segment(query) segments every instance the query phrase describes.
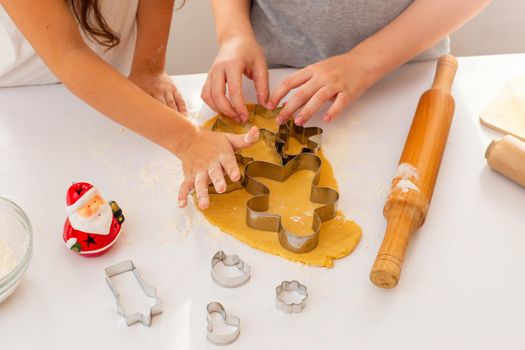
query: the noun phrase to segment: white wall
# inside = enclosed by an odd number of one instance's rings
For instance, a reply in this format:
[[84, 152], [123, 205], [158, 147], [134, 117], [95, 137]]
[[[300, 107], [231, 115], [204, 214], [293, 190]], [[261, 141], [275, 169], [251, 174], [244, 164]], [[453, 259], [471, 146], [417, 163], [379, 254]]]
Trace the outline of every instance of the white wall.
[[[486, 10], [452, 35], [452, 53], [458, 56], [463, 56], [520, 52], [525, 52], [525, 0], [493, 0]], [[174, 13], [173, 21], [169, 44], [167, 69], [170, 74], [182, 74], [206, 72], [213, 61], [217, 48], [215, 40], [214, 24], [209, 3], [209, 0], [186, 0], [185, 6]]]

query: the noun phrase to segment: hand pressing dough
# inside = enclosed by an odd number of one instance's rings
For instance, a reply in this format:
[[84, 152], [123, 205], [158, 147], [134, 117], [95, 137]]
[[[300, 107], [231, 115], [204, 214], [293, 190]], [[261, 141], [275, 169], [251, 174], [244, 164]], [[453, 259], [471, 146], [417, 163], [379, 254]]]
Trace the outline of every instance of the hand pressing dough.
[[482, 124], [504, 134], [511, 134], [525, 142], [525, 78], [515, 78], [506, 83], [504, 87], [481, 113], [480, 120]]
[[[335, 259], [339, 259], [350, 254], [360, 241], [362, 230], [356, 223], [346, 219], [343, 213], [338, 211], [335, 218], [322, 224], [320, 232], [319, 245], [312, 251], [301, 254], [293, 253], [281, 247], [278, 240], [276, 232], [261, 231], [250, 228], [246, 224], [246, 202], [253, 196], [243, 189], [220, 195], [210, 194], [210, 207], [202, 212], [208, 221], [239, 240], [255, 248], [271, 254], [277, 255], [289, 260], [315, 266], [332, 267]], [[312, 228], [313, 210], [319, 205], [308, 201], [314, 172], [303, 170], [295, 173], [283, 182], [262, 178], [256, 178], [270, 188], [270, 212], [280, 214], [282, 218], [283, 225], [288, 229], [298, 234], [311, 234]], [[264, 160], [277, 163], [278, 159], [272, 147], [267, 146], [264, 141], [259, 141], [256, 145], [241, 151], [242, 155], [251, 157], [257, 160]], [[339, 189], [331, 166], [320, 150], [317, 154], [322, 160], [322, 164], [319, 185]], [[258, 116], [251, 119], [259, 127], [263, 127], [274, 132], [278, 130], [278, 126], [274, 119], [269, 119]], [[226, 125], [224, 131], [240, 133], [246, 132], [245, 128], [225, 120]], [[303, 146], [297, 140], [293, 139], [290, 146], [292, 150], [300, 150]], [[212, 126], [217, 117], [205, 123], [208, 128]], [[254, 105], [248, 105], [249, 110], [253, 113]]]
[[485, 155], [489, 166], [510, 179], [525, 187], [525, 143], [510, 135], [508, 135], [498, 140], [493, 140], [488, 147]]

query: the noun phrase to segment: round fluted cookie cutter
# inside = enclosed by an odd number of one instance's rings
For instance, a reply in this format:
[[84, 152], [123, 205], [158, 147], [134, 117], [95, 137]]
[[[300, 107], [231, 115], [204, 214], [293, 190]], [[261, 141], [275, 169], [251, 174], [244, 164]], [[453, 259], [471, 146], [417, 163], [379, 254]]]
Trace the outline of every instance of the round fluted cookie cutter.
[[[306, 305], [308, 297], [307, 287], [296, 280], [290, 281], [283, 281], [280, 285], [276, 287], [276, 298], [275, 296], [276, 305], [279, 309], [286, 313], [300, 313]], [[288, 292], [296, 292], [302, 296], [301, 301], [297, 303], [290, 302], [284, 301], [283, 295]]]
[[[251, 269], [250, 265], [241, 260], [238, 255], [228, 255], [222, 251], [218, 251], [213, 257], [211, 261], [211, 274], [214, 281], [221, 286], [228, 288], [233, 288], [241, 286], [248, 282], [251, 276]], [[226, 266], [230, 267], [235, 266], [241, 273], [241, 275], [231, 277], [222, 275], [217, 269], [218, 265], [222, 262]]]

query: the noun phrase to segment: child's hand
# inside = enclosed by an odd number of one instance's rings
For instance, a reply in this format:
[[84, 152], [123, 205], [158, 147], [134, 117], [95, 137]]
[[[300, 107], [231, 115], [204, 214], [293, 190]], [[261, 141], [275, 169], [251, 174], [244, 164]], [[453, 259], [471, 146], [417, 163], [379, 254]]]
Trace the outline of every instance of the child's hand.
[[[254, 38], [248, 37], [235, 37], [221, 44], [219, 52], [213, 64], [208, 73], [207, 79], [202, 91], [201, 97], [212, 109], [239, 122], [245, 122], [249, 119], [249, 114], [245, 104], [242, 92], [242, 74], [246, 75], [249, 79], [253, 80], [259, 104], [265, 106], [267, 102], [269, 93], [268, 82], [268, 72], [266, 59], [262, 50]], [[226, 95], [226, 91], [228, 91], [229, 99]]]
[[212, 182], [217, 193], [223, 193], [226, 189], [226, 182], [224, 178], [226, 173], [232, 181], [239, 181], [241, 174], [234, 153], [236, 150], [250, 146], [258, 140], [259, 136], [259, 132], [258, 128], [254, 126], [245, 135], [237, 135], [228, 133], [214, 132], [199, 127], [193, 139], [185, 150], [177, 155], [181, 158], [185, 178], [180, 187], [178, 197], [179, 207], [186, 207], [187, 203], [187, 197], [191, 190], [195, 190], [199, 208], [206, 209], [209, 205], [208, 185]]
[[279, 105], [280, 101], [293, 89], [297, 88], [277, 117], [277, 122], [281, 124], [285, 123], [298, 111], [294, 119], [297, 125], [303, 125], [319, 110], [325, 102], [334, 101], [323, 118], [326, 123], [335, 119], [344, 109], [350, 103], [362, 94], [372, 83], [361, 63], [349, 53], [332, 57], [306, 67], [294, 73], [282, 81], [280, 85], [271, 94], [268, 104], [268, 108], [272, 109]]
[[132, 71], [129, 77], [130, 80], [147, 93], [164, 104], [177, 111], [185, 115], [187, 114], [187, 111], [185, 103], [177, 88], [169, 76], [164, 72], [160, 73], [136, 72]]

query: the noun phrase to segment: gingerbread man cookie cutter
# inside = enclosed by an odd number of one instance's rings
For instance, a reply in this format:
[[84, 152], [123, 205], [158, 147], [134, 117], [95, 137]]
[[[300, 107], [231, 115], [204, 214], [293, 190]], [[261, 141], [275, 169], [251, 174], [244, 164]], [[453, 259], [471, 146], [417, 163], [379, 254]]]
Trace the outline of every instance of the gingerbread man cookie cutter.
[[[289, 160], [302, 153], [316, 153], [321, 147], [323, 128], [315, 127], [305, 127], [297, 125], [291, 120], [288, 122], [280, 126], [276, 139], [280, 141], [276, 145], [276, 147], [283, 147], [279, 150], [282, 160], [282, 164], [284, 164]], [[300, 144], [304, 145], [298, 153], [289, 153], [289, 146], [291, 138], [296, 139]]]
[[[212, 270], [211, 274], [214, 281], [221, 286], [228, 288], [233, 288], [241, 286], [248, 282], [250, 278], [251, 271], [251, 267], [236, 255], [228, 255], [222, 251], [218, 251], [213, 257], [211, 261], [211, 266]], [[220, 263], [221, 263], [228, 267], [236, 267], [242, 274], [235, 276], [226, 276], [220, 273], [217, 269]]]
[[[268, 145], [274, 148], [277, 153], [280, 164], [258, 161], [236, 154], [237, 161], [244, 166], [244, 173], [240, 181], [236, 182], [227, 181], [227, 193], [244, 187], [254, 197], [247, 201], [246, 222], [249, 227], [259, 230], [277, 232], [281, 246], [294, 253], [305, 253], [315, 249], [318, 243], [320, 230], [322, 222], [333, 219], [336, 215], [339, 193], [333, 189], [317, 186], [320, 174], [321, 160], [315, 153], [320, 150], [323, 130], [317, 127], [305, 127], [297, 125], [292, 120], [280, 126], [277, 132], [273, 132], [267, 129], [261, 128], [261, 136]], [[276, 214], [268, 213], [270, 191], [266, 186], [254, 179], [256, 177], [263, 177], [279, 181], [284, 181], [295, 172], [300, 170], [310, 170], [315, 173], [311, 188], [310, 201], [324, 205], [314, 210], [312, 222], [313, 233], [309, 235], [299, 235], [287, 230], [281, 223], [281, 216]], [[257, 105], [250, 113], [249, 125], [256, 115], [269, 119], [275, 118], [280, 109], [271, 111]], [[290, 154], [288, 150], [291, 137], [304, 145], [298, 154]], [[229, 128], [228, 124], [219, 118], [213, 124], [212, 129], [217, 131]], [[216, 193], [211, 185], [209, 189], [210, 193]]]
[[[253, 229], [277, 232], [281, 246], [294, 253], [305, 253], [313, 250], [317, 246], [322, 222], [333, 219], [336, 214], [339, 196], [338, 192], [330, 188], [317, 186], [320, 175], [321, 159], [314, 154], [304, 153], [293, 158], [284, 166], [261, 161], [255, 161], [248, 164], [245, 169], [244, 188], [255, 197], [247, 201], [246, 220], [247, 225]], [[282, 182], [299, 170], [309, 170], [314, 172], [309, 201], [323, 205], [313, 210], [312, 227], [313, 233], [309, 235], [299, 235], [288, 230], [282, 225], [280, 215], [267, 212], [269, 208], [270, 190], [265, 185], [255, 179], [255, 177], [262, 177]]]
[[[240, 319], [235, 316], [227, 314], [225, 309], [221, 303], [217, 302], [212, 302], [207, 305], [207, 339], [212, 343], [218, 345], [227, 345], [232, 343], [239, 337], [240, 333]], [[213, 317], [213, 313], [218, 313], [222, 318], [225, 324], [234, 328], [233, 332], [227, 333], [217, 333], [215, 330], [215, 321]]]
[[[307, 287], [296, 280], [291, 281], [283, 281], [280, 285], [276, 287], [276, 298], [275, 296], [276, 305], [280, 310], [286, 313], [297, 313], [301, 312], [306, 305], [308, 297]], [[291, 302], [286, 301], [284, 297], [284, 293], [295, 292], [301, 296], [301, 300], [297, 303]]]
[[[125, 317], [127, 326], [131, 326], [139, 322], [146, 326], [151, 326], [153, 316], [157, 315], [162, 313], [162, 304], [160, 299], [157, 295], [156, 288], [150, 286], [145, 283], [135, 266], [132, 260], [126, 260], [106, 268], [105, 267], [106, 280], [111, 290], [115, 296], [117, 304], [117, 313]], [[126, 310], [120, 301], [120, 294], [116, 287], [112, 282], [112, 278], [118, 275], [120, 275], [127, 272], [132, 272], [146, 295], [155, 300], [155, 304], [150, 309], [148, 314], [143, 314], [138, 312], [131, 314], [127, 314]]]

